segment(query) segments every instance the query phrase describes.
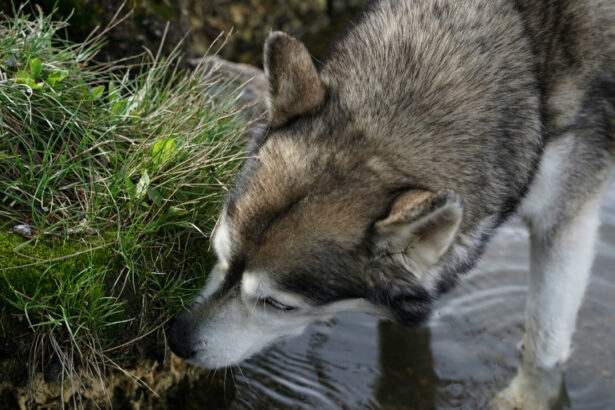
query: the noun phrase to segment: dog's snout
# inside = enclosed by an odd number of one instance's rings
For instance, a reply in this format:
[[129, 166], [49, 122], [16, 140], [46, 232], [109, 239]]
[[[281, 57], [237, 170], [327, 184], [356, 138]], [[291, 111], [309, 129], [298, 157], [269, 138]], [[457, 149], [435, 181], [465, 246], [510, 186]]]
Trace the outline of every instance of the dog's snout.
[[195, 351], [193, 345], [192, 336], [195, 323], [190, 313], [186, 311], [180, 313], [170, 326], [170, 332], [169, 347], [176, 355], [185, 359], [188, 359], [195, 355]]

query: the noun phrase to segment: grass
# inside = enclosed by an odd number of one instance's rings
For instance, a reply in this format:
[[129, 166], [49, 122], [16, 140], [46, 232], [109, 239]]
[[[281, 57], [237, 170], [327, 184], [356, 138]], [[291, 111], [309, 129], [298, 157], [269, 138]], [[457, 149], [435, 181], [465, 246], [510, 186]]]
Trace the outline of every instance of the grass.
[[[134, 347], [145, 342], [161, 345], [164, 323], [185, 305], [203, 281], [210, 266], [209, 239], [231, 175], [235, 172], [241, 155], [240, 138], [246, 126], [236, 102], [237, 86], [220, 79], [203, 67], [183, 72], [178, 51], [167, 57], [147, 51], [138, 63], [97, 64], [93, 59], [103, 43], [103, 32], [78, 45], [63, 39], [63, 30], [67, 23], [36, 11], [30, 14], [22, 7], [11, 16], [0, 15], [0, 320], [0, 339], [15, 341], [17, 337], [29, 341], [29, 363], [32, 369], [43, 370], [52, 357], [61, 361], [60, 379], [80, 383], [86, 378], [101, 377], [106, 365], [121, 363], [134, 354]], [[24, 236], [13, 230], [14, 225], [28, 224], [33, 232]]]

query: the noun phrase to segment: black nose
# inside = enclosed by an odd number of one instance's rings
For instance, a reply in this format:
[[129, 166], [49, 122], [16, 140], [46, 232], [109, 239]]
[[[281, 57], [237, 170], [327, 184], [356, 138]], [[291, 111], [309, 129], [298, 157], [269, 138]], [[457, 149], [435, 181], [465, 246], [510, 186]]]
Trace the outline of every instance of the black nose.
[[188, 359], [194, 356], [196, 352], [193, 347], [193, 338], [192, 336], [195, 322], [189, 312], [185, 311], [180, 313], [170, 326], [169, 345], [170, 349], [178, 356], [185, 359]]

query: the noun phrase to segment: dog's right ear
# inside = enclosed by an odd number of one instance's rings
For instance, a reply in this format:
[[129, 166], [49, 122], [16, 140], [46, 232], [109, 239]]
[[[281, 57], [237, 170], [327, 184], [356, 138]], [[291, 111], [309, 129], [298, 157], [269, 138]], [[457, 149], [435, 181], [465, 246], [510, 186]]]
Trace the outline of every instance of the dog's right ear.
[[378, 253], [383, 253], [391, 256], [401, 265], [412, 271], [420, 279], [429, 272], [430, 268], [435, 265], [449, 248], [455, 238], [462, 219], [463, 209], [461, 199], [453, 192], [444, 190], [436, 193], [422, 190], [409, 190], [396, 198], [387, 217], [375, 223], [375, 235], [374, 242]]
[[425, 319], [428, 315], [431, 302], [433, 285], [439, 279], [433, 277], [433, 268], [448, 250], [453, 242], [461, 222], [463, 210], [461, 199], [454, 193], [449, 191], [432, 192], [420, 190], [410, 190], [396, 198], [387, 217], [377, 222], [374, 227], [373, 250], [374, 255], [367, 268], [368, 292], [368, 300], [377, 305], [388, 309], [396, 320], [407, 325], [412, 325]]
[[318, 75], [316, 68], [306, 47], [298, 40], [282, 32], [271, 32], [265, 42], [264, 55], [264, 67], [269, 87], [268, 107], [272, 127], [277, 128], [296, 116], [315, 110], [325, 101], [325, 88]]

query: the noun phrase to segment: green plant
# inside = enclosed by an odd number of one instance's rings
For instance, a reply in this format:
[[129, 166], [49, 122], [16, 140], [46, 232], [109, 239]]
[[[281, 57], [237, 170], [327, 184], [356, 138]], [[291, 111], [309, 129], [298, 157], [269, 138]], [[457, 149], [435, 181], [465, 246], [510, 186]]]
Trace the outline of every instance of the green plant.
[[130, 355], [135, 342], [154, 341], [167, 320], [186, 304], [203, 281], [211, 263], [207, 240], [224, 197], [226, 185], [237, 168], [241, 155], [240, 138], [247, 125], [236, 102], [237, 86], [200, 66], [189, 72], [180, 68], [181, 55], [176, 51], [167, 57], [151, 53], [137, 63], [121, 67], [94, 62], [93, 58], [102, 45], [104, 31], [83, 44], [72, 44], [56, 34], [67, 24], [41, 14], [27, 14], [22, 6], [13, 17], [0, 16], [0, 229], [6, 233], [14, 224], [27, 223], [35, 229], [32, 237], [24, 239], [14, 233], [0, 235], [0, 316], [5, 325], [0, 330], [0, 337], [12, 338], [11, 330], [27, 325], [29, 339], [45, 337], [54, 354], [63, 360], [63, 376], [73, 379], [78, 369], [92, 375], [119, 356]]

